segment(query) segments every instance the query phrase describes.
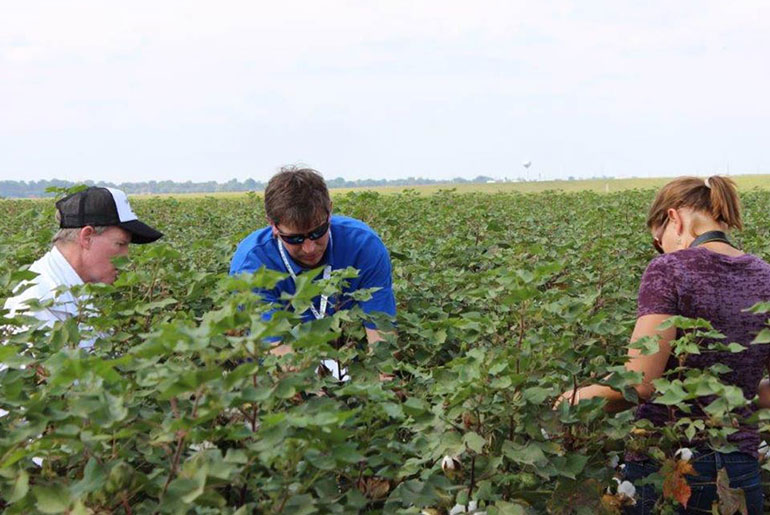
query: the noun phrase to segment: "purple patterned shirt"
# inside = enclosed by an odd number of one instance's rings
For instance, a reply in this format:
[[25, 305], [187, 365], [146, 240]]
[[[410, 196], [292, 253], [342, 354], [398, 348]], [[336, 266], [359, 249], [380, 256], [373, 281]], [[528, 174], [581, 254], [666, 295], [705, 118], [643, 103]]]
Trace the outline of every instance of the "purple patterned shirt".
[[[696, 247], [662, 255], [651, 261], [643, 275], [639, 291], [637, 317], [652, 314], [667, 314], [708, 320], [716, 330], [726, 336], [724, 343], [736, 342], [748, 348], [740, 353], [716, 352], [689, 355], [685, 363], [687, 367], [704, 369], [716, 363], [727, 365], [732, 371], [721, 376], [721, 382], [741, 388], [746, 399], [752, 399], [757, 393], [759, 383], [763, 376], [770, 351], [770, 344], [749, 345], [760, 330], [766, 326], [767, 315], [758, 315], [742, 311], [758, 302], [770, 300], [770, 264], [751, 254], [733, 257], [713, 252], [703, 247]], [[755, 425], [742, 424], [737, 432], [727, 439], [744, 452], [756, 457], [760, 439]], [[669, 419], [668, 407], [647, 401], [641, 404], [637, 411], [637, 419], [647, 419], [662, 427]], [[671, 355], [666, 365], [666, 370], [677, 367], [677, 360]], [[739, 414], [746, 417], [757, 410], [751, 405]], [[677, 330], [677, 338], [682, 336], [681, 330]]]

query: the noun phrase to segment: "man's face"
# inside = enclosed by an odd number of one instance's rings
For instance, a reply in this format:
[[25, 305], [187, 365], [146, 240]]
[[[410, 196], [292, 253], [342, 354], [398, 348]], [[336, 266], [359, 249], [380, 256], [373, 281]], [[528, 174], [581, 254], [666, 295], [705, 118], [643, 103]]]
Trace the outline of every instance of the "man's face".
[[116, 280], [118, 272], [111, 260], [116, 257], [128, 255], [131, 238], [130, 233], [119, 227], [110, 227], [101, 234], [91, 233], [90, 238], [90, 243], [83, 251], [83, 268], [86, 275], [83, 282], [112, 284]]
[[[321, 228], [330, 221], [330, 215], [325, 215], [317, 218], [316, 223], [312, 224], [308, 227], [294, 227], [293, 225], [281, 223], [277, 224], [271, 223], [273, 235], [281, 240], [284, 246], [294, 261], [306, 268], [314, 268], [320, 265], [328, 245], [330, 232], [328, 228], [322, 236], [314, 240], [309, 237], [313, 232], [318, 233]], [[301, 243], [293, 244], [286, 241], [279, 235], [289, 236], [300, 235], [304, 235], [304, 239]]]

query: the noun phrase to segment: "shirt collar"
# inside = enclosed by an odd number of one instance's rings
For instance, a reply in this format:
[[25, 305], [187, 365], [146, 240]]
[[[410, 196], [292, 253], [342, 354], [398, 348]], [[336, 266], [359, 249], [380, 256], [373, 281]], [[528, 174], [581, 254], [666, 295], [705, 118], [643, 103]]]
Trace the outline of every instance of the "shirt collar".
[[58, 280], [62, 284], [70, 287], [84, 284], [83, 280], [77, 273], [72, 266], [55, 245], [50, 252], [49, 267], [52, 273]]

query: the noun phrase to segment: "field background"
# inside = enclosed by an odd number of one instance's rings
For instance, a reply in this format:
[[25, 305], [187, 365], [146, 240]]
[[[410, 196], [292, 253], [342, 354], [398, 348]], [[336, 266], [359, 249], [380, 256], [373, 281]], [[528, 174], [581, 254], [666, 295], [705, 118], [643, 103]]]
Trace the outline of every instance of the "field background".
[[[464, 184], [454, 184], [357, 188], [339, 188], [330, 190], [336, 194], [342, 194], [354, 191], [373, 191], [384, 194], [397, 193], [407, 190], [412, 190], [420, 194], [431, 194], [445, 190], [451, 190], [460, 193], [482, 192], [487, 193], [504, 193], [508, 192], [537, 193], [548, 191], [576, 192], [581, 191], [590, 191], [598, 193], [612, 193], [635, 189], [659, 188], [671, 180], [671, 177], [653, 178], [601, 179], [562, 181], [499, 182], [484, 184], [480, 183]], [[770, 175], [738, 175], [731, 177], [736, 183], [740, 191], [747, 191], [753, 189], [770, 189]], [[201, 194], [197, 193], [189, 194], [170, 194], [161, 196], [198, 197], [205, 196], [227, 197], [240, 196], [244, 193], [235, 192], [229, 193], [221, 193]], [[131, 195], [138, 197], [150, 197], [159, 195]]]
[[[364, 342], [361, 313], [351, 310], [304, 325], [290, 311], [279, 312], [269, 324], [261, 318], [268, 309], [251, 290], [277, 279], [266, 272], [243, 278], [227, 277], [230, 260], [238, 241], [265, 223], [261, 197], [253, 194], [133, 198], [137, 215], [166, 233], [157, 244], [134, 246], [115, 286], [89, 288], [99, 309], [89, 321], [102, 337], [92, 354], [76, 349], [82, 333], [93, 334], [73, 320], [48, 331], [36, 331], [17, 318], [0, 336], [8, 344], [0, 348], [0, 407], [11, 413], [0, 419], [0, 490], [6, 512], [216, 513], [447, 513], [454, 505], [474, 503], [489, 514], [618, 513], [622, 498], [604, 493], [621, 474], [616, 465], [627, 447], [648, 452], [672, 471], [677, 447], [688, 444], [685, 426], [671, 427], [662, 436], [634, 424], [631, 411], [607, 417], [598, 401], [552, 410], [553, 401], [564, 391], [609, 377], [620, 390], [634, 378], [620, 373], [634, 319], [639, 279], [655, 253], [643, 220], [656, 191], [633, 181], [568, 181], [558, 185], [599, 188], [595, 191], [499, 192], [500, 188], [547, 187], [544, 183], [471, 185], [484, 191], [410, 188], [400, 192], [334, 191], [335, 212], [361, 219], [377, 231], [391, 252], [398, 332], [370, 352]], [[0, 303], [25, 276], [23, 269], [45, 252], [55, 230], [53, 200], [2, 200], [0, 210]], [[770, 192], [756, 189], [762, 178], [740, 178], [746, 229], [732, 236], [741, 248], [770, 259]], [[314, 373], [321, 356], [348, 364], [353, 380], [343, 385]], [[707, 420], [714, 442], [734, 423], [728, 412], [716, 411]], [[269, 355], [267, 337], [283, 338], [302, 351], [279, 359]], [[696, 391], [736, 399], [715, 380], [694, 378]], [[322, 287], [308, 281], [291, 304], [301, 311]], [[324, 286], [340, 303], [342, 276]], [[687, 397], [680, 386], [667, 394], [680, 401]], [[605, 194], [604, 183], [631, 188]], [[379, 372], [395, 374], [394, 382], [380, 383]]]

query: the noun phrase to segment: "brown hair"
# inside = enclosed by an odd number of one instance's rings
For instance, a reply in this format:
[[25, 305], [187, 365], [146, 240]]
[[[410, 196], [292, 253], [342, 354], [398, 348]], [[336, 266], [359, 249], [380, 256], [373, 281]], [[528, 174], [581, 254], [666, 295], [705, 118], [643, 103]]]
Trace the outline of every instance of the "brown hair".
[[271, 178], [265, 190], [264, 201], [266, 216], [275, 224], [283, 223], [291, 225], [299, 230], [306, 229], [319, 222], [319, 217], [331, 213], [331, 201], [328, 190], [323, 178], [317, 171], [307, 168], [297, 168], [292, 166], [283, 168]]
[[743, 229], [740, 210], [740, 203], [734, 181], [728, 178], [719, 176], [712, 176], [704, 180], [700, 178], [692, 177], [680, 177], [666, 184], [658, 193], [648, 213], [646, 224], [649, 229], [662, 226], [668, 218], [667, 210], [671, 208], [675, 209], [687, 207], [710, 217], [717, 222], [725, 224], [729, 228]]

